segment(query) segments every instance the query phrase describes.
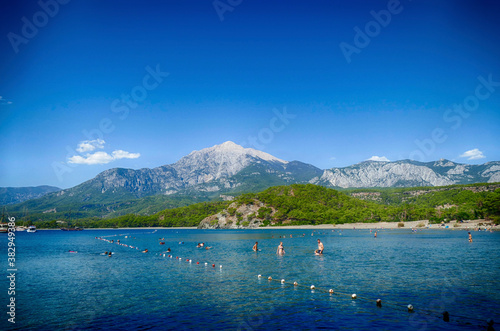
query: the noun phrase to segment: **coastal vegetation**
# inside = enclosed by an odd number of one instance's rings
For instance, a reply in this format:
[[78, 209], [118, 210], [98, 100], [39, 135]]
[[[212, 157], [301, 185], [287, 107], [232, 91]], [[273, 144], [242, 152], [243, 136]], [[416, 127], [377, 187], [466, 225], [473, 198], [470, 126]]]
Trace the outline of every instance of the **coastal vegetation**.
[[[488, 218], [498, 221], [500, 210], [500, 188], [490, 191], [495, 187], [466, 185], [437, 189], [429, 188], [411, 189], [371, 190], [367, 192], [359, 191], [348, 193], [310, 184], [305, 185], [295, 184], [288, 186], [277, 186], [255, 194], [245, 194], [238, 197], [228, 210], [237, 210], [243, 205], [257, 205], [261, 206], [256, 214], [244, 215], [243, 219], [250, 221], [257, 219], [261, 221], [263, 225], [286, 225], [335, 224], [359, 222], [401, 222], [425, 220], [435, 223], [445, 222], [453, 220], [459, 221], [473, 219]], [[224, 221], [224, 225], [231, 222], [230, 218]]]
[[[387, 189], [347, 190], [341, 191], [310, 184], [296, 184], [287, 186], [275, 186], [258, 193], [241, 194], [232, 201], [216, 201], [196, 203], [181, 207], [169, 208], [151, 214], [131, 213], [110, 218], [90, 217], [75, 219], [60, 218], [28, 220], [27, 225], [34, 223], [40, 228], [57, 228], [65, 226], [77, 226], [87, 228], [144, 227], [160, 226], [165, 227], [196, 226], [206, 217], [220, 213], [223, 217], [230, 216], [243, 226], [248, 225], [252, 219], [259, 219], [265, 225], [335, 224], [357, 222], [377, 222], [381, 221], [398, 222], [428, 220], [434, 223], [446, 222], [452, 220], [491, 219], [500, 224], [500, 184], [486, 184], [458, 185], [443, 187], [429, 187], [405, 189]], [[244, 215], [236, 210], [243, 205], [260, 205], [255, 213]], [[149, 202], [154, 201], [150, 197]]]

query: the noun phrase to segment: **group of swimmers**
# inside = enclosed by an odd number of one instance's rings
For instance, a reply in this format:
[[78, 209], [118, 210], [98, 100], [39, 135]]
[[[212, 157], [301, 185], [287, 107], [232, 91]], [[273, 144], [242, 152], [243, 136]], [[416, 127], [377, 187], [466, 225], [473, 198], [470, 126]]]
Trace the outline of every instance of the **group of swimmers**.
[[[318, 249], [317, 249], [313, 252], [317, 255], [321, 255], [323, 254], [324, 246], [322, 242], [321, 242], [320, 239], [317, 240], [318, 244]], [[283, 242], [280, 242], [279, 247], [278, 245], [277, 252], [275, 252], [279, 255], [284, 255], [285, 253]], [[252, 249], [254, 250], [252, 251], [260, 251], [258, 248], [258, 242], [255, 242], [255, 243]]]
[[203, 241], [202, 243], [198, 243], [197, 246], [197, 248], [203, 248], [203, 247], [207, 250], [213, 248], [210, 246], [205, 247], [205, 243]]

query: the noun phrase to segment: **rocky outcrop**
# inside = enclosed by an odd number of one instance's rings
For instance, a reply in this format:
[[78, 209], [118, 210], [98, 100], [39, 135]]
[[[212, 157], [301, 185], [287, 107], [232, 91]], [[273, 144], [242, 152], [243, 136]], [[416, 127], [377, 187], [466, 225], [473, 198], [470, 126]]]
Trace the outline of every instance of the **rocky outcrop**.
[[[219, 213], [207, 217], [201, 221], [198, 227], [200, 229], [230, 229], [253, 228], [257, 228], [263, 224], [263, 220], [258, 217], [258, 212], [261, 207], [267, 207], [261, 202], [255, 200], [253, 204], [243, 204], [238, 206], [236, 203], [232, 203], [228, 208]], [[275, 212], [273, 208], [272, 216]]]

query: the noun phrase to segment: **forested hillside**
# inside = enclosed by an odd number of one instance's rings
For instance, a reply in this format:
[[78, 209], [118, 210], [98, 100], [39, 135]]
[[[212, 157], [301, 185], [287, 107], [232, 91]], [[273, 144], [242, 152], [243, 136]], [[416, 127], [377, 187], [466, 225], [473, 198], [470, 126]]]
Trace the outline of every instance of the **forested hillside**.
[[[63, 226], [77, 226], [89, 228], [106, 227], [131, 227], [154, 226], [174, 227], [179, 226], [196, 226], [206, 217], [219, 213], [235, 217], [238, 221], [247, 222], [253, 218], [262, 220], [264, 225], [299, 224], [311, 224], [392, 221], [392, 222], [426, 220], [436, 223], [443, 221], [477, 219], [488, 218], [500, 223], [500, 187], [493, 191], [494, 185], [457, 186], [440, 188], [400, 189], [392, 191], [380, 190], [341, 192], [336, 190], [310, 184], [296, 184], [288, 186], [276, 186], [259, 193], [244, 194], [231, 201], [225, 202], [221, 201], [198, 203], [183, 207], [164, 210], [150, 215], [129, 214], [113, 218], [104, 219], [95, 217], [61, 222], [56, 219], [34, 221], [39, 227], [56, 228]], [[261, 206], [254, 215], [238, 215], [236, 209], [243, 205], [256, 205]], [[26, 224], [31, 224], [34, 220], [29, 220]]]

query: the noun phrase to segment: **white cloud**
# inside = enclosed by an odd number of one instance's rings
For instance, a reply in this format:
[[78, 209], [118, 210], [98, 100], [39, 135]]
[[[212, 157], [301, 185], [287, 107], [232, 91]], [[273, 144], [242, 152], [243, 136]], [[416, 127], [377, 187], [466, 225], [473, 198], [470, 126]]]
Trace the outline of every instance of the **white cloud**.
[[84, 156], [77, 155], [69, 158], [68, 162], [75, 164], [85, 164], [89, 165], [102, 164], [106, 164], [116, 160], [125, 158], [132, 159], [139, 158], [141, 153], [131, 153], [121, 150], [117, 150], [113, 151], [111, 155], [105, 152], [101, 151], [96, 152], [92, 154], [88, 153]]
[[82, 156], [78, 155], [71, 157], [68, 162], [70, 163], [79, 164], [86, 164], [90, 165], [99, 164], [105, 164], [110, 162], [114, 160], [112, 156], [105, 152], [101, 151], [91, 154], [86, 154], [86, 156]]
[[465, 158], [466, 158], [469, 160], [473, 160], [485, 158], [485, 157], [483, 154], [483, 152], [479, 151], [480, 150], [476, 148], [465, 152], [466, 153], [461, 154], [460, 157]]
[[390, 161], [387, 157], [383, 156], [382, 157], [378, 156], [373, 156], [370, 158], [366, 160], [369, 161], [373, 161], [386, 162], [390, 162]]
[[117, 150], [112, 152], [112, 156], [115, 160], [117, 159], [121, 159], [125, 158], [132, 159], [138, 158], [140, 157], [140, 153], [132, 153], [121, 150]]
[[[140, 157], [140, 153], [131, 153], [126, 151], [120, 150], [116, 150], [111, 153], [111, 155], [106, 152], [102, 151], [98, 151], [94, 153], [88, 153], [84, 155], [77, 155], [73, 156], [68, 159], [68, 163], [77, 164], [84, 164], [91, 165], [102, 164], [106, 164], [116, 160], [128, 158], [129, 159], [134, 159]], [[97, 148], [104, 148], [104, 141], [99, 139], [92, 141], [85, 141], [79, 144], [77, 150], [80, 152], [92, 151]]]
[[76, 150], [80, 153], [90, 152], [93, 151], [98, 148], [99, 149], [103, 149], [104, 147], [105, 141], [101, 139], [97, 139], [95, 140], [89, 140], [80, 142]]

